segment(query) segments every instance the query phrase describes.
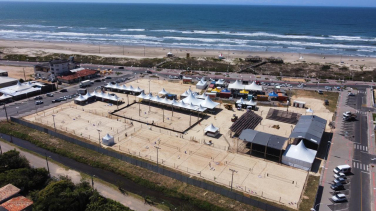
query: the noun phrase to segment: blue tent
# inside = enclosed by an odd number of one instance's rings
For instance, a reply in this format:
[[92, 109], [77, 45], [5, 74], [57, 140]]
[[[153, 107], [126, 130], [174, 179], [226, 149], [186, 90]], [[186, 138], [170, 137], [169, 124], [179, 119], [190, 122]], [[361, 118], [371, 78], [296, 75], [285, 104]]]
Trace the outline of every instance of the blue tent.
[[230, 90], [226, 89], [222, 89], [221, 92], [232, 92]]
[[269, 92], [269, 97], [278, 97], [278, 94], [274, 92], [270, 93]]

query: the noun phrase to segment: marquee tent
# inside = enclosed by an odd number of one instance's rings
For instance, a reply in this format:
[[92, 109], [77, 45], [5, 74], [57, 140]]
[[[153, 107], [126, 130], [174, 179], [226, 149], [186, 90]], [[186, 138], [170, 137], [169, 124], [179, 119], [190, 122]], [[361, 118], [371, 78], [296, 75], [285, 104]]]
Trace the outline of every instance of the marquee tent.
[[240, 80], [237, 80], [233, 83], [229, 84], [228, 89], [233, 90], [231, 89], [239, 90], [243, 90], [245, 86], [244, 86]]
[[200, 99], [204, 99], [208, 96], [204, 93], [201, 95], [197, 95], [196, 98]]
[[284, 153], [282, 157], [282, 163], [291, 166], [305, 170], [310, 170], [313, 163], [315, 159], [317, 152], [317, 151], [310, 149], [306, 148], [303, 141], [299, 141], [301, 142], [297, 145], [289, 145]]
[[205, 81], [201, 80], [196, 84], [196, 88], [198, 89], [202, 89], [201, 90], [206, 88], [207, 87], [207, 83]]
[[163, 87], [162, 90], [158, 93], [162, 95], [167, 95], [168, 93]]
[[245, 86], [245, 90], [252, 91], [262, 91], [262, 86], [258, 85], [254, 82], [252, 84], [248, 85]]
[[213, 109], [219, 105], [219, 103], [215, 102], [212, 101], [209, 96], [207, 96], [204, 101], [205, 102], [200, 103], [201, 106], [209, 109]]
[[204, 131], [205, 131], [205, 135], [212, 137], [216, 137], [219, 133], [219, 128], [214, 126], [215, 125], [211, 124], [207, 127], [206, 127]]
[[107, 146], [111, 146], [111, 145], [115, 144], [114, 139], [114, 137], [108, 134], [102, 138], [102, 144]]
[[225, 80], [223, 79], [219, 79], [215, 84], [219, 86], [224, 86], [225, 82]]

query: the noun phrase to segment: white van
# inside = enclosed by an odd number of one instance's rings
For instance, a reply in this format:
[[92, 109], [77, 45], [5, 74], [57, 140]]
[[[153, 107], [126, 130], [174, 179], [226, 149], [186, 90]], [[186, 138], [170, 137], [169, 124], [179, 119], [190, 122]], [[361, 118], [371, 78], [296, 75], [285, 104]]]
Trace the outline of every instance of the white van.
[[336, 167], [333, 171], [335, 174], [342, 173], [346, 174], [351, 172], [351, 168], [350, 166], [346, 164], [347, 165], [340, 165]]

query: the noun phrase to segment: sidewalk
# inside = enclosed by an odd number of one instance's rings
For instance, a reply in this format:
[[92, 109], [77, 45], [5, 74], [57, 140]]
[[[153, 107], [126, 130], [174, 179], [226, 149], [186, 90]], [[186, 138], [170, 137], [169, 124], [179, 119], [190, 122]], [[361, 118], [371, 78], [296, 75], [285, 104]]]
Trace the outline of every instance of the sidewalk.
[[[103, 197], [109, 198], [118, 202], [128, 207], [133, 210], [141, 211], [160, 210], [152, 206], [146, 204], [141, 200], [128, 195], [125, 195], [111, 187], [96, 180], [94, 182], [94, 187]], [[20, 150], [19, 148], [8, 144], [0, 140], [1, 148], [3, 153], [9, 151], [15, 149], [20, 152], [20, 154], [26, 157], [30, 163], [31, 166], [38, 168], [46, 168], [46, 160], [33, 154]], [[72, 179], [75, 184], [79, 183], [82, 178], [81, 173], [70, 169], [66, 169], [58, 165], [53, 161], [48, 161], [51, 176], [55, 177], [59, 177], [61, 175], [67, 176]]]

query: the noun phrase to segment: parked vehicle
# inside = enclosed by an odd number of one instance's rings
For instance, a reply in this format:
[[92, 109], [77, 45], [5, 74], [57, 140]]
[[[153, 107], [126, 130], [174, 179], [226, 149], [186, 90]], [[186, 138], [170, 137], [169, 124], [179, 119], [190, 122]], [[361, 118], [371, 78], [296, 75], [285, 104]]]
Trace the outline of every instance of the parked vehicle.
[[336, 183], [340, 183], [345, 184], [347, 183], [347, 180], [344, 178], [340, 177], [336, 179], [332, 182]]
[[40, 100], [44, 98], [41, 96], [37, 96], [33, 98], [35, 99], [33, 100]]
[[333, 171], [335, 174], [342, 173], [347, 174], [351, 172], [351, 167], [349, 165], [345, 164], [346, 165], [340, 165], [336, 167]]
[[122, 66], [118, 67], [118, 69], [125, 69], [123, 68], [125, 67]]
[[347, 94], [349, 95], [347, 96], [355, 96], [355, 94], [351, 92]]
[[61, 89], [60, 92], [68, 92], [67, 89]]
[[356, 118], [357, 116], [349, 111], [348, 111], [344, 113], [343, 114], [343, 120], [347, 121], [351, 121], [356, 120]]
[[342, 190], [345, 190], [345, 186], [344, 188], [343, 184], [337, 183], [333, 184], [329, 187], [333, 190], [336, 191]]
[[64, 97], [60, 97], [59, 100], [61, 101], [65, 101], [68, 100]]
[[57, 103], [61, 101], [60, 99], [56, 99], [52, 100], [52, 103]]
[[101, 80], [100, 79], [96, 79], [96, 80], [93, 81], [95, 82], [101, 82]]
[[152, 72], [148, 70], [146, 70], [145, 73], [148, 74], [152, 74]]
[[91, 81], [89, 80], [84, 80], [86, 81], [81, 81], [79, 87], [82, 88], [86, 87], [91, 85]]
[[52, 97], [55, 96], [51, 93], [47, 93], [46, 96], [48, 97]]
[[346, 194], [341, 194], [342, 193], [338, 194], [335, 194], [331, 199], [332, 201], [337, 203], [340, 202], [346, 202], [347, 200], [346, 196], [344, 195]]
[[38, 105], [43, 104], [43, 101], [37, 101], [36, 100], [35, 105]]
[[112, 79], [112, 78], [108, 76], [106, 77], [104, 78], [106, 79]]
[[323, 91], [319, 89], [318, 91], [317, 89], [318, 94], [323, 94]]
[[87, 93], [87, 89], [78, 89], [77, 93], [83, 95], [85, 95]]
[[334, 178], [337, 179], [338, 178], [342, 178], [347, 179], [345, 174], [341, 172], [337, 174], [334, 174]]

